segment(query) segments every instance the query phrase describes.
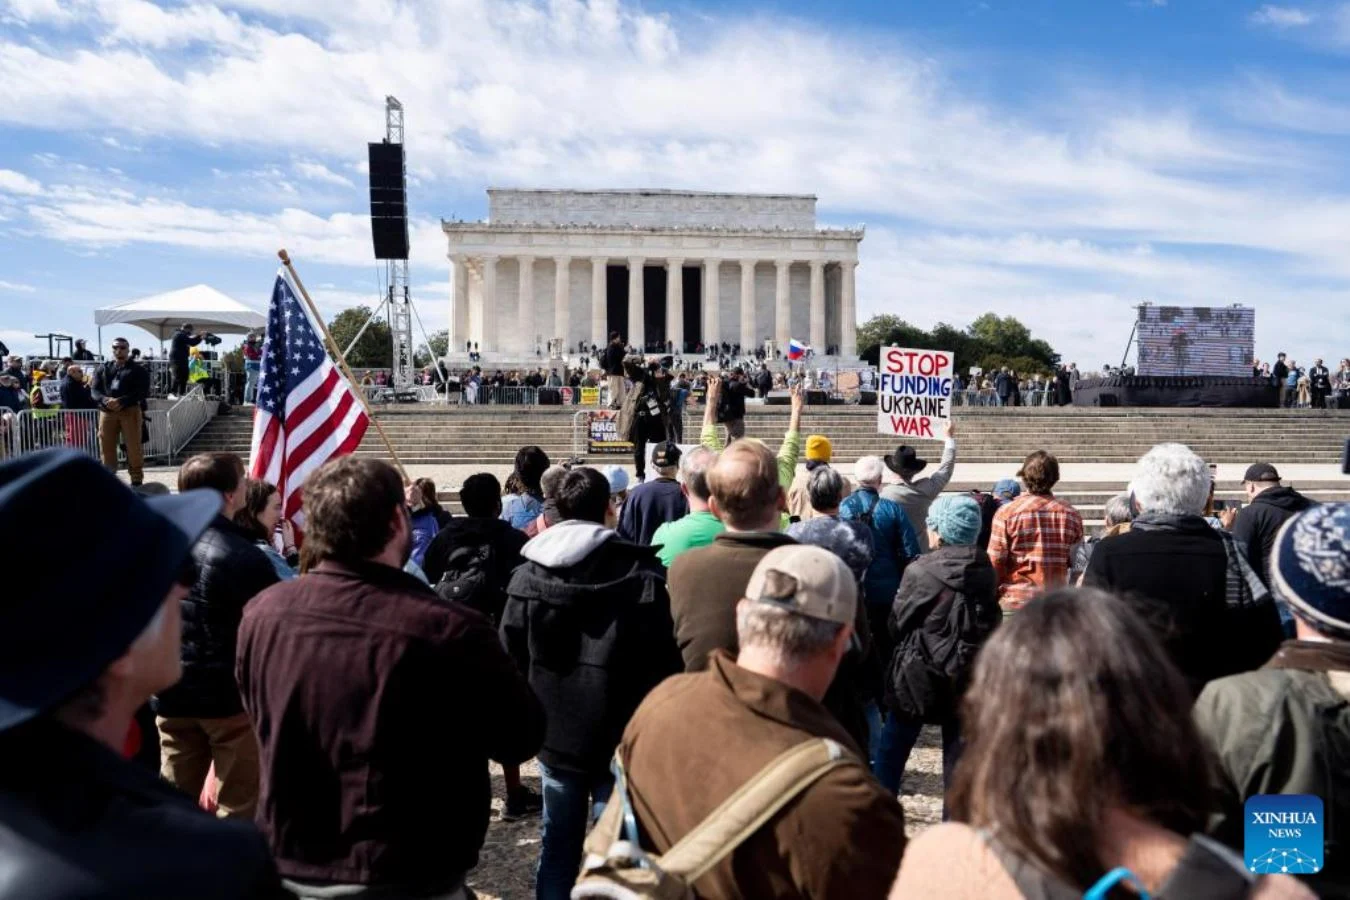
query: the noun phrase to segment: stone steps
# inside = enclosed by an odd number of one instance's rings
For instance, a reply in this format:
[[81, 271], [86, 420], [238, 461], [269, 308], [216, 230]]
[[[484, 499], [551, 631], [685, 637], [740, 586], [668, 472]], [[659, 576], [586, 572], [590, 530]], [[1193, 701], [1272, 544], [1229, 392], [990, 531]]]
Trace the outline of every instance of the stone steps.
[[[1131, 463], [1159, 441], [1181, 441], [1212, 462], [1244, 463], [1259, 459], [1280, 463], [1334, 464], [1339, 461], [1350, 426], [1350, 414], [1341, 411], [1020, 409], [1014, 410], [982, 408], [957, 411], [961, 462], [1015, 464], [1030, 450], [1041, 448], [1054, 452], [1065, 463]], [[509, 464], [520, 445], [537, 444], [555, 458], [573, 455], [575, 407], [411, 407], [380, 408], [376, 414], [405, 463], [421, 465], [450, 464]], [[850, 463], [860, 455], [886, 453], [905, 440], [877, 433], [875, 408], [834, 406], [806, 408], [802, 431], [827, 434], [833, 441], [837, 462]], [[229, 414], [215, 418], [195, 438], [186, 452], [225, 451], [247, 454], [251, 440], [251, 415]], [[747, 434], [777, 445], [787, 424], [787, 407], [747, 407]], [[387, 456], [378, 432], [371, 428], [357, 452], [361, 455]], [[693, 407], [684, 419], [685, 440], [696, 440], [703, 410]], [[940, 453], [940, 441], [910, 440], [922, 455], [934, 460]], [[627, 454], [595, 454], [592, 461], [626, 462]]]

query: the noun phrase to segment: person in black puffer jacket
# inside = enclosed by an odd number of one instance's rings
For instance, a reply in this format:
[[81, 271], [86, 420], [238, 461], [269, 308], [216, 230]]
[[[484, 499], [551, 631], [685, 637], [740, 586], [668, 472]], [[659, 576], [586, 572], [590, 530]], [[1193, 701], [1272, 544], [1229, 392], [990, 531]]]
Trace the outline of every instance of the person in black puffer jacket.
[[1249, 504], [1238, 512], [1231, 525], [1232, 536], [1246, 546], [1248, 560], [1252, 568], [1260, 575], [1267, 585], [1271, 585], [1269, 562], [1276, 535], [1287, 520], [1313, 506], [1315, 502], [1290, 487], [1283, 486], [1277, 469], [1269, 463], [1255, 463], [1246, 470], [1242, 483]]
[[256, 595], [279, 580], [274, 567], [247, 531], [232, 520], [244, 503], [246, 482], [242, 460], [232, 453], [211, 453], [191, 457], [179, 471], [178, 491], [212, 487], [224, 496], [224, 508], [193, 547], [192, 558], [196, 568], [194, 585], [182, 603], [182, 678], [176, 685], [158, 694], [152, 702], [160, 734], [163, 777], [193, 798], [200, 796], [212, 764], [220, 786], [216, 800], [222, 814], [252, 819], [257, 800], [259, 767], [257, 741], [243, 707], [235, 678], [236, 638], [245, 605]]
[[563, 520], [528, 542], [522, 552], [525, 562], [512, 576], [501, 627], [501, 640], [545, 708], [546, 722], [544, 745], [538, 755], [544, 794], [542, 843], [537, 877], [539, 898], [567, 898], [576, 879], [592, 803], [605, 803], [614, 784], [609, 764], [626, 724], [649, 691], [666, 677], [684, 669], [674, 636], [664, 569], [654, 549], [623, 541], [611, 529], [616, 516], [606, 478], [594, 468], [578, 468], [567, 473], [558, 489], [557, 504]]
[[957, 713], [977, 652], [1003, 618], [995, 592], [996, 580], [988, 555], [976, 545], [982, 523], [979, 505], [967, 495], [938, 497], [929, 509], [927, 526], [933, 551], [919, 557], [905, 569], [892, 610], [889, 630], [897, 643], [890, 662], [887, 702], [891, 710], [881, 735], [874, 768], [881, 785], [897, 793], [905, 765], [924, 723], [942, 726], [944, 788], [949, 790], [960, 747]]

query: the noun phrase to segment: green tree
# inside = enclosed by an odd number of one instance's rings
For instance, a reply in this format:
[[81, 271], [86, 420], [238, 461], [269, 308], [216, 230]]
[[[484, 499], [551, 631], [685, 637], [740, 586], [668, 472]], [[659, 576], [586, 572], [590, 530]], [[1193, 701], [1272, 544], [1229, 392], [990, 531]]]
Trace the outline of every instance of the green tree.
[[[448, 354], [448, 330], [440, 330], [427, 336], [428, 343], [421, 344], [415, 355], [415, 365], [420, 368], [430, 365], [433, 358], [439, 358]], [[431, 354], [426, 353], [429, 342]]]
[[[392, 342], [390, 329], [386, 320], [376, 319], [365, 332], [358, 343], [347, 355], [347, 363], [354, 368], [391, 368], [393, 361]], [[337, 347], [344, 352], [374, 313], [368, 306], [358, 306], [344, 310], [327, 324]]]
[[985, 313], [964, 330], [947, 323], [939, 323], [929, 332], [890, 314], [875, 316], [858, 328], [857, 345], [860, 357], [872, 365], [878, 365], [882, 347], [893, 345], [923, 349], [949, 350], [954, 354], [956, 371], [964, 373], [971, 367], [979, 366], [988, 370], [996, 366], [1008, 365], [1023, 374], [1052, 373], [1060, 358], [1047, 341], [1031, 337], [1030, 329], [1013, 317], [1000, 317], [993, 313]]

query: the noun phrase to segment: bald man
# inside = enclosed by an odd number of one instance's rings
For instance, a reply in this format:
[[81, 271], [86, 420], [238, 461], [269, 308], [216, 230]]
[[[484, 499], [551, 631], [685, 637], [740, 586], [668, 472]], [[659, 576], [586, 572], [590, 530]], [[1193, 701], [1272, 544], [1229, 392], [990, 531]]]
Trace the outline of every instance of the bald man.
[[677, 640], [688, 672], [705, 669], [712, 651], [720, 648], [736, 653], [736, 603], [743, 597], [752, 570], [771, 549], [796, 542], [779, 530], [782, 511], [786, 510], [786, 495], [780, 483], [777, 457], [763, 442], [741, 439], [730, 444], [707, 472], [710, 510], [727, 528], [708, 545], [678, 555], [669, 569], [668, 585]]

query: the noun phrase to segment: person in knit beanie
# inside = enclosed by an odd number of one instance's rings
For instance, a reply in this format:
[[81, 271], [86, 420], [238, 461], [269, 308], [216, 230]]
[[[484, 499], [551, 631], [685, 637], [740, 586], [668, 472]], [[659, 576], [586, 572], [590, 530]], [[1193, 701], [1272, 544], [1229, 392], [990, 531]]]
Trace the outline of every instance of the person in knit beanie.
[[944, 788], [949, 788], [961, 744], [956, 710], [977, 652], [1003, 618], [995, 594], [995, 574], [987, 554], [976, 543], [983, 523], [979, 505], [965, 494], [939, 496], [929, 507], [926, 524], [931, 552], [918, 557], [904, 571], [890, 618], [890, 631], [896, 642], [886, 693], [889, 711], [883, 726], [874, 769], [883, 786], [897, 793], [905, 765], [924, 723], [942, 726]]
[[1318, 821], [1325, 823], [1325, 858], [1288, 870], [1306, 876], [1306, 884], [1321, 896], [1350, 896], [1350, 824], [1350, 724], [1350, 503], [1316, 505], [1288, 520], [1276, 536], [1270, 559], [1271, 589], [1293, 614], [1295, 632], [1260, 669], [1209, 682], [1193, 708], [1196, 721], [1218, 759], [1221, 809], [1211, 821], [1211, 835], [1239, 850], [1244, 842], [1244, 803], [1256, 794], [1307, 794], [1321, 798], [1326, 807]]
[[788, 512], [792, 522], [803, 522], [811, 519], [818, 514], [810, 502], [809, 481], [812, 473], [820, 468], [829, 466], [832, 459], [832, 444], [828, 437], [818, 434], [807, 435], [805, 442], [805, 467], [796, 473], [788, 491]]

